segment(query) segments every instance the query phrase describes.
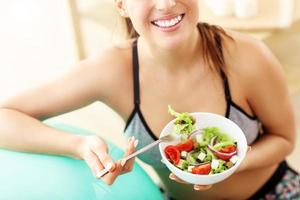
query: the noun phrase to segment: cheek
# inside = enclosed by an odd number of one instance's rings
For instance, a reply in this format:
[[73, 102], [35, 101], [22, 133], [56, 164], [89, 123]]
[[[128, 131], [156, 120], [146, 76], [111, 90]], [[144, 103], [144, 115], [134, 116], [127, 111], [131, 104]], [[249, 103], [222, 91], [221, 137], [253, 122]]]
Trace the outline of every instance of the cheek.
[[199, 19], [199, 5], [198, 0], [186, 0], [185, 2], [187, 7], [189, 20], [192, 22], [197, 21], [198, 23]]
[[146, 19], [141, 17], [142, 16], [132, 16], [130, 17], [133, 25], [136, 31], [140, 34], [143, 32], [144, 32], [144, 31], [147, 27], [148, 26], [147, 21]]
[[134, 10], [134, 12], [130, 12], [129, 16], [133, 24], [133, 25], [137, 32], [141, 33], [146, 29], [147, 29], [150, 24], [149, 18], [148, 18], [146, 14], [148, 12], [145, 10]]

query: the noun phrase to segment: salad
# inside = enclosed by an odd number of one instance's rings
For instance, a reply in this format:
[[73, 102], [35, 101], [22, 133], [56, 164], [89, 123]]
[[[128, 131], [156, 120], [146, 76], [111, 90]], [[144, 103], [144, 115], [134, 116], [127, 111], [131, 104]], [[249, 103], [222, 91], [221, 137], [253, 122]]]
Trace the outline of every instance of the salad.
[[[188, 113], [178, 113], [169, 106], [169, 113], [176, 117], [174, 129], [175, 133], [179, 134], [183, 137], [180, 137], [181, 142], [175, 145], [169, 145], [164, 150], [166, 156], [169, 161], [181, 170], [191, 173], [204, 175], [215, 174], [225, 171], [235, 165], [238, 160], [237, 151], [237, 143], [230, 136], [223, 132], [217, 127], [207, 127], [200, 130], [196, 130], [195, 125], [195, 119]], [[200, 134], [193, 134], [197, 131]]]

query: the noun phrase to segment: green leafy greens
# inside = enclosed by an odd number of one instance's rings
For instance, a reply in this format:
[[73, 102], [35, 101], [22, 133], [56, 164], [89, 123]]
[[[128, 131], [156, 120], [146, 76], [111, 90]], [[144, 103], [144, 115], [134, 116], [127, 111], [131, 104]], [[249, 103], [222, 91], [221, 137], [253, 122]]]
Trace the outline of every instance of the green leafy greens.
[[177, 112], [172, 109], [170, 105], [169, 104], [168, 109], [169, 113], [175, 117], [176, 117], [174, 131], [179, 134], [184, 134], [188, 135], [189, 134], [193, 131], [195, 130], [195, 120], [188, 112], [180, 113]]

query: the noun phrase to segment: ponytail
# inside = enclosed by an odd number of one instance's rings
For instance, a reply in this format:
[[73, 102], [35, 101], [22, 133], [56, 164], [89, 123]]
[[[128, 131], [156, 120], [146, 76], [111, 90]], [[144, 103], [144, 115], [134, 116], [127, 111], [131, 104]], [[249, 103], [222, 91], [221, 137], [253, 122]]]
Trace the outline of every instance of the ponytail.
[[220, 27], [214, 25], [210, 25], [207, 23], [198, 23], [197, 26], [198, 29], [201, 37], [202, 46], [202, 50], [204, 55], [204, 59], [211, 69], [216, 71], [219, 72], [224, 71], [222, 72], [226, 73], [226, 65], [224, 56], [223, 51], [223, 40], [225, 37], [230, 39], [233, 40], [233, 38], [229, 35]]
[[127, 38], [130, 39], [136, 38], [140, 36], [139, 35], [134, 28], [132, 23], [130, 19], [129, 18], [125, 18], [126, 32]]

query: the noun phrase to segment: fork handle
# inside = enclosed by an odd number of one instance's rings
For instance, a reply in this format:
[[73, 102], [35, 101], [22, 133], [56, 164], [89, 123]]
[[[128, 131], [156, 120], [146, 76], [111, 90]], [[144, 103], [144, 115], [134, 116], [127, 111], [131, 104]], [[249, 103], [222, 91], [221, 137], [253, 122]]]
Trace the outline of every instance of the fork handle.
[[[121, 159], [121, 160], [125, 160], [123, 161], [125, 162], [130, 159], [152, 148], [158, 144], [163, 140], [159, 139], [157, 140], [156, 141], [149, 144], [135, 152]], [[100, 178], [109, 172], [110, 171], [105, 168], [101, 170], [96, 176], [98, 178]]]

